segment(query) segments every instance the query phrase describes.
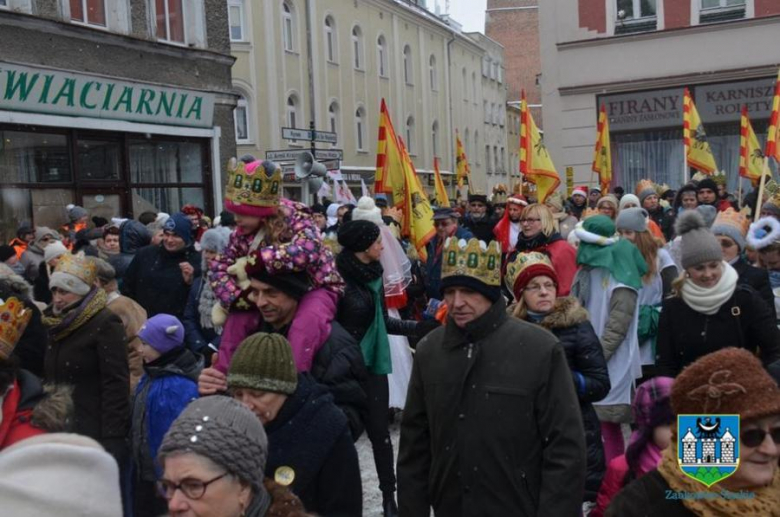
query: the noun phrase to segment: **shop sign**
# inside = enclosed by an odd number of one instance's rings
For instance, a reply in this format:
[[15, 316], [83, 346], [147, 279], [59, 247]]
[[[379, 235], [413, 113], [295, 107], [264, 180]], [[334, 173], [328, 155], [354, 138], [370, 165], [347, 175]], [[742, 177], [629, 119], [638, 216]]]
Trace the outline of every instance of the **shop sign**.
[[215, 95], [197, 91], [166, 87], [144, 83], [116, 80], [109, 78], [84, 74], [36, 68], [0, 62], [0, 110], [7, 110], [104, 119], [121, 120], [146, 123], [196, 127], [212, 127]]
[[774, 77], [760, 80], [698, 86], [694, 89], [695, 102], [703, 122], [739, 122], [743, 105], [747, 105], [750, 118], [754, 120], [761, 119], [768, 119], [771, 113], [775, 81]]
[[639, 92], [606, 96], [600, 98], [598, 103], [606, 105], [611, 132], [666, 127], [683, 124], [683, 88], [677, 88], [647, 92]]

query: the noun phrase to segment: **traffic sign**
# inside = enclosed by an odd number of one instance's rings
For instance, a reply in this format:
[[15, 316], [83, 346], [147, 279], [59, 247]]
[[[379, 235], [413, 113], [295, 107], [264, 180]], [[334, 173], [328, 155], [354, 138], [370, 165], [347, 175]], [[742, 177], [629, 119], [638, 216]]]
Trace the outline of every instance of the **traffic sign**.
[[320, 161], [325, 160], [343, 160], [343, 150], [339, 149], [315, 149], [314, 153], [315, 159]]
[[295, 161], [299, 154], [310, 151], [307, 149], [292, 149], [290, 150], [266, 151], [266, 159], [277, 162], [284, 162]]
[[314, 136], [313, 140], [318, 142], [322, 142], [334, 144], [337, 143], [337, 134], [334, 132], [321, 131], [315, 130], [314, 132]]
[[313, 131], [304, 129], [290, 128], [282, 128], [282, 138], [288, 140], [303, 140], [330, 143], [335, 144], [337, 141], [337, 135], [335, 132], [317, 131]]

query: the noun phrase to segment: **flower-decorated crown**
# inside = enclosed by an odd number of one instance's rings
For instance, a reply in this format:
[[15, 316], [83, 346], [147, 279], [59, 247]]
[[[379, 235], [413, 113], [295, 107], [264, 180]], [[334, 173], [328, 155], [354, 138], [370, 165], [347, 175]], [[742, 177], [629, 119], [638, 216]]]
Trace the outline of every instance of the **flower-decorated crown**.
[[32, 315], [32, 311], [26, 308], [22, 302], [14, 297], [9, 297], [6, 301], [0, 300], [0, 358], [7, 359], [11, 354], [26, 328]]
[[656, 186], [651, 180], [647, 179], [641, 179], [637, 184], [635, 193], [638, 197], [643, 192], [647, 190], [651, 190], [656, 191]]
[[467, 242], [463, 239], [459, 240], [449, 237], [443, 252], [442, 279], [455, 276], [467, 276], [478, 280], [489, 286], [501, 287], [501, 249], [497, 241], [492, 241], [487, 246], [482, 242], [476, 239], [471, 239]]
[[95, 263], [82, 255], [73, 255], [68, 253], [61, 256], [53, 273], [64, 273], [77, 278], [89, 286], [93, 285], [97, 278], [97, 267]]
[[[245, 215], [256, 215], [251, 212], [253, 208], [271, 209], [273, 214], [280, 203], [282, 184], [282, 170], [276, 163], [268, 161], [250, 163], [249, 165], [231, 158], [227, 168], [227, 183], [224, 195], [227, 209], [237, 213], [241, 213], [240, 207], [246, 207], [248, 211]], [[231, 205], [238, 210], [233, 209]]]
[[534, 276], [546, 275], [550, 277], [557, 282], [557, 277], [552, 264], [548, 256], [539, 252], [528, 252], [526, 253], [518, 253], [514, 260], [507, 264], [505, 279], [505, 284], [510, 291], [514, 293], [517, 280], [520, 279], [523, 288]]

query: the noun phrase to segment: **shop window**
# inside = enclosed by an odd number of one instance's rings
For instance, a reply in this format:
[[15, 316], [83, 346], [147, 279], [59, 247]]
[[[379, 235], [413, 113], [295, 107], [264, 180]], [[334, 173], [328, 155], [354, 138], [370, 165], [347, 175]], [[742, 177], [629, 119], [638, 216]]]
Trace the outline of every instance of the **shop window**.
[[22, 222], [31, 222], [38, 226], [44, 226], [55, 229], [66, 223], [66, 212], [64, 207], [74, 202], [72, 189], [48, 188], [43, 189], [29, 188], [5, 188], [0, 190], [0, 239], [4, 242], [8, 242], [15, 237], [16, 230]]
[[192, 142], [179, 142], [163, 141], [153, 142], [142, 140], [131, 140], [129, 146], [130, 175], [132, 184], [203, 183], [204, 179], [203, 174], [203, 148], [201, 144]]
[[0, 130], [0, 182], [29, 184], [42, 183], [59, 183], [72, 181], [72, 175], [67, 137], [63, 134], [58, 134], [21, 131]]
[[325, 36], [326, 56], [328, 61], [332, 63], [337, 62], [336, 38], [335, 21], [331, 16], [327, 16], [325, 19]]
[[70, 0], [70, 15], [73, 22], [106, 27], [106, 11], [105, 0]]
[[229, 0], [228, 3], [229, 30], [230, 34], [230, 40], [238, 42], [245, 41], [246, 39], [244, 31], [244, 21], [245, 17], [244, 12], [244, 0]]
[[656, 30], [657, 26], [656, 13], [656, 0], [616, 0], [617, 5], [615, 31], [615, 34], [623, 34]]
[[0, 8], [6, 8], [8, 7], [7, 0], [0, 0]]
[[166, 41], [185, 44], [184, 11], [184, 5], [183, 0], [156, 0], [155, 6], [156, 22], [156, 34], [158, 39]]
[[173, 214], [180, 211], [185, 204], [193, 204], [200, 207], [205, 207], [204, 189], [200, 188], [158, 187], [149, 188], [132, 188], [133, 206], [133, 214], [140, 214], [146, 211], [161, 212], [165, 212], [169, 214]]
[[384, 37], [380, 35], [377, 40], [378, 66], [379, 76], [385, 78], [388, 76], [387, 71], [387, 51], [386, 42]]
[[119, 180], [121, 175], [121, 167], [122, 161], [121, 144], [119, 140], [90, 139], [77, 139], [77, 161], [79, 178], [84, 181]]

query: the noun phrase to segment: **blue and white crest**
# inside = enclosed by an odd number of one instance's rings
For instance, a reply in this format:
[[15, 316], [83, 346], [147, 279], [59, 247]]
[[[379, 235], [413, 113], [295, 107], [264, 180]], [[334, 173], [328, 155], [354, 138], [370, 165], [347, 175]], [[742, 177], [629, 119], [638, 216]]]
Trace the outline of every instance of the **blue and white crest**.
[[678, 431], [677, 435], [678, 457], [678, 463], [683, 473], [709, 487], [732, 475], [737, 469], [739, 465], [739, 442], [740, 422], [739, 415], [732, 414], [678, 415]]

